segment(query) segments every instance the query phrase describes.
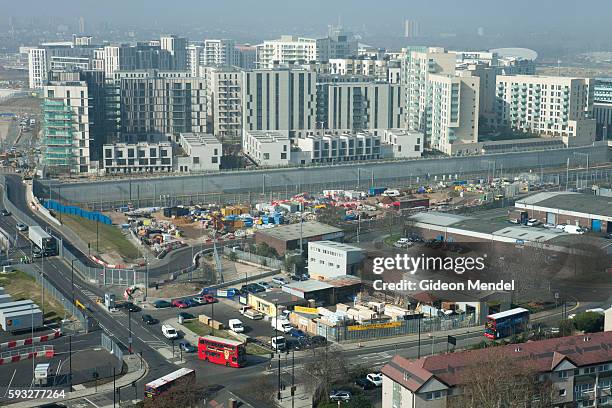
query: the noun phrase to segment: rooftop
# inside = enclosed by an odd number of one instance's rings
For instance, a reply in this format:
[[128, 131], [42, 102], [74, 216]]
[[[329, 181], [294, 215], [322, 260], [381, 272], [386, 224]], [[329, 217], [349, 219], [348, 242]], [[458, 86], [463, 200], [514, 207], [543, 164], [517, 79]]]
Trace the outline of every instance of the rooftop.
[[515, 205], [521, 208], [529, 208], [529, 206], [535, 206], [550, 209], [569, 211], [574, 211], [578, 213], [602, 216], [607, 217], [612, 217], [612, 198], [609, 197], [570, 192], [542, 192], [531, 196], [518, 200]]
[[311, 280], [306, 281], [291, 283], [288, 284], [283, 287], [292, 290], [298, 291], [303, 293], [333, 288], [334, 286], [327, 282], [316, 280]]
[[299, 304], [304, 303], [303, 299], [299, 298], [281, 290], [272, 290], [270, 291], [262, 292], [250, 295], [270, 303], [275, 304], [282, 305], [286, 305]]
[[358, 247], [343, 243], [334, 241], [324, 240], [326, 241], [318, 241], [309, 243], [309, 245], [324, 247], [329, 248], [333, 248], [338, 250], [347, 251], [357, 251], [362, 252], [362, 249]]
[[383, 374], [404, 387], [414, 392], [418, 392], [428, 381], [434, 378], [451, 387], [461, 384], [465, 377], [465, 370], [477, 366], [490, 359], [507, 358], [517, 364], [525, 365], [540, 372], [546, 372], [554, 370], [562, 361], [567, 361], [578, 367], [588, 366], [612, 361], [612, 332], [602, 332], [585, 335], [581, 335], [556, 338], [519, 344], [513, 344], [492, 348], [443, 354], [425, 357], [417, 360], [410, 360], [397, 355], [381, 370]]
[[284, 225], [269, 229], [257, 231], [257, 234], [262, 234], [277, 239], [285, 241], [290, 241], [299, 239], [301, 234], [302, 238], [310, 238], [322, 235], [340, 233], [344, 232], [340, 229], [332, 226], [317, 222], [303, 222], [301, 228], [299, 223]]
[[211, 134], [205, 133], [180, 133], [181, 138], [187, 143], [193, 146], [198, 145], [221, 144], [217, 138]]
[[279, 141], [288, 141], [289, 137], [287, 133], [282, 131], [248, 131], [247, 133], [252, 137], [256, 139], [261, 143], [275, 143]]

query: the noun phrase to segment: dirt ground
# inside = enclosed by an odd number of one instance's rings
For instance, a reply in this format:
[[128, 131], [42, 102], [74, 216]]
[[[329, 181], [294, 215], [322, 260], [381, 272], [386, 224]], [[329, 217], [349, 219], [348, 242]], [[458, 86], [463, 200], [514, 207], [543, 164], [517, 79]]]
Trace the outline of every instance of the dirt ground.
[[9, 131], [10, 128], [13, 122], [13, 120], [9, 118], [0, 118], [0, 140], [5, 140]]
[[158, 290], [154, 288], [149, 288], [148, 293], [149, 297], [156, 298], [174, 298], [186, 296], [191, 295], [198, 292], [202, 289], [202, 285], [198, 283], [171, 283], [163, 286], [160, 286]]

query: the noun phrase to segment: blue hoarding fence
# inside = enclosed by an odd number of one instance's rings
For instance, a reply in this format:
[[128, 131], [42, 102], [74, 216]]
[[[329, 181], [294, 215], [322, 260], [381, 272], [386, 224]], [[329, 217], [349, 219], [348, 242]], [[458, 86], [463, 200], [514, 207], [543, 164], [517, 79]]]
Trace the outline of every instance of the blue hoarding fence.
[[98, 212], [90, 211], [85, 210], [77, 206], [70, 206], [64, 205], [57, 201], [53, 200], [44, 200], [43, 206], [47, 209], [52, 210], [66, 214], [78, 216], [92, 221], [96, 221], [108, 225], [112, 224], [111, 218]]

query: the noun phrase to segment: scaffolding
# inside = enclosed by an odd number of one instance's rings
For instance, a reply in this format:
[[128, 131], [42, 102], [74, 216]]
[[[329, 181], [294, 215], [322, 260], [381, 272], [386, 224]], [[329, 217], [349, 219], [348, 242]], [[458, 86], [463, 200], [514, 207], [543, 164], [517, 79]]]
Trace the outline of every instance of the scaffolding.
[[44, 165], [51, 169], [59, 170], [61, 168], [71, 170], [76, 163], [76, 158], [74, 152], [74, 113], [72, 109], [61, 100], [45, 99], [42, 105], [43, 117], [42, 161]]

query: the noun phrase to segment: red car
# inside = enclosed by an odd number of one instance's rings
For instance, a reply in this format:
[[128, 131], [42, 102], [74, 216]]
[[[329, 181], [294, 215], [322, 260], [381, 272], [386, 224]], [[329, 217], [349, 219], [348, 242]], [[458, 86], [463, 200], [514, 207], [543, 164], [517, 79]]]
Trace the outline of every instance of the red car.
[[218, 301], [214, 296], [206, 294], [206, 295], [199, 296], [194, 298], [194, 301], [200, 304], [207, 304], [214, 303]]
[[181, 299], [176, 299], [172, 301], [172, 305], [173, 307], [182, 308], [188, 308], [189, 306], [186, 302]]

